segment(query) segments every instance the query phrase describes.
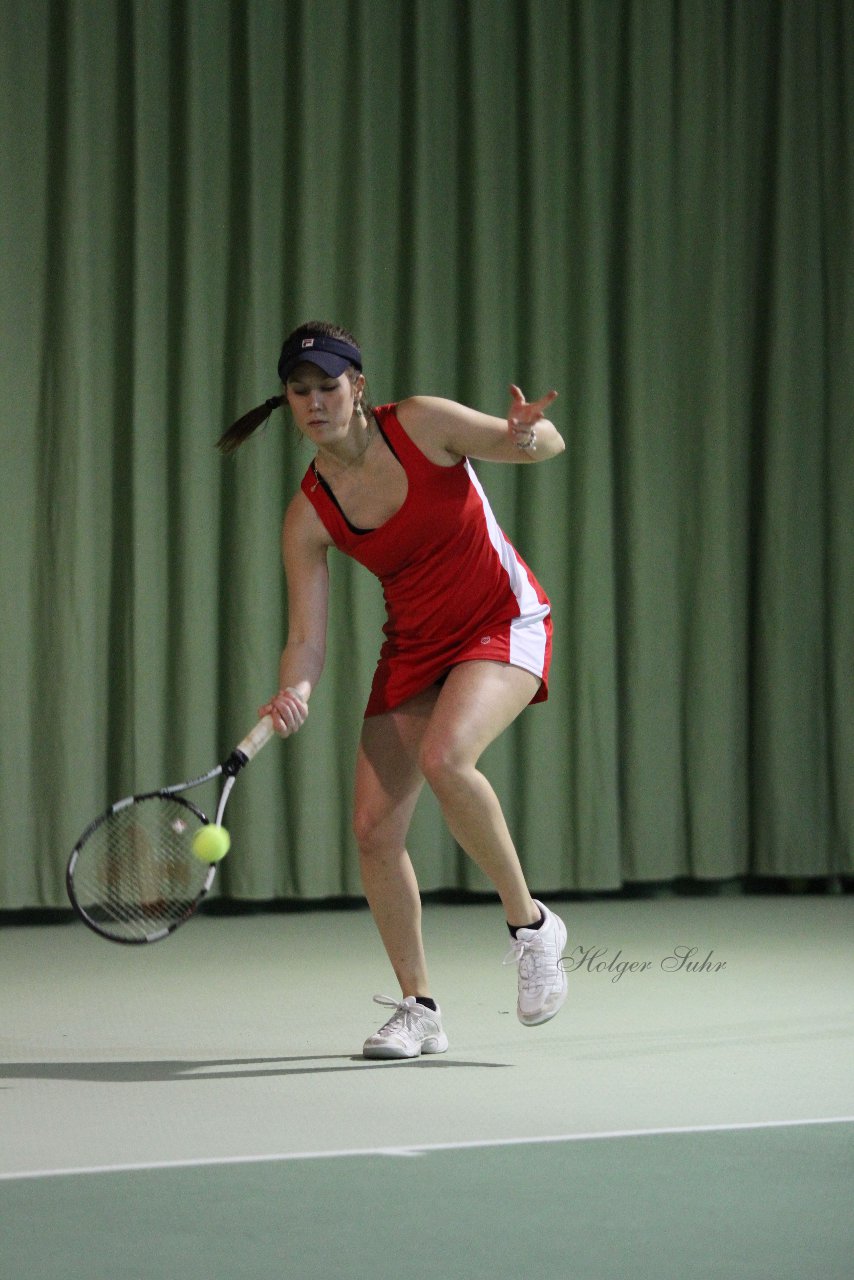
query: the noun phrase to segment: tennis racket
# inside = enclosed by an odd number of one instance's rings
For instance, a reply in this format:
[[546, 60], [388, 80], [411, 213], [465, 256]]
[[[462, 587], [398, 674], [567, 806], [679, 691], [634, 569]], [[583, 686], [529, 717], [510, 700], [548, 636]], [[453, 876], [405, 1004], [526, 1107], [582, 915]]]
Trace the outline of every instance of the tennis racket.
[[266, 715], [232, 752], [226, 761], [198, 778], [118, 801], [86, 828], [69, 858], [66, 875], [67, 892], [75, 912], [89, 928], [105, 939], [124, 944], [143, 944], [161, 941], [191, 917], [206, 896], [216, 876], [217, 864], [202, 862], [192, 851], [193, 836], [210, 821], [201, 809], [182, 794], [221, 776], [225, 778], [214, 819], [219, 826], [237, 775], [274, 735], [271, 718]]

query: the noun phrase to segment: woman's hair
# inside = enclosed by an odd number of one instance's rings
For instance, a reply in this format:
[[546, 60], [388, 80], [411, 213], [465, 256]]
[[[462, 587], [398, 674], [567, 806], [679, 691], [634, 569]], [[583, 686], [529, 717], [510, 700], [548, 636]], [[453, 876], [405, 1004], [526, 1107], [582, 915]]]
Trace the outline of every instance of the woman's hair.
[[[232, 424], [221, 436], [215, 446], [224, 454], [232, 453], [266, 422], [274, 410], [285, 403], [286, 395], [280, 394], [269, 398], [262, 404], [252, 409]], [[317, 337], [327, 337], [347, 343], [358, 349], [359, 344], [350, 332], [338, 325], [323, 321], [310, 321], [298, 327], [284, 340], [283, 351], [292, 344], [306, 338]], [[356, 371], [354, 366], [350, 366], [348, 372], [352, 377]], [[367, 410], [371, 408], [364, 402]]]

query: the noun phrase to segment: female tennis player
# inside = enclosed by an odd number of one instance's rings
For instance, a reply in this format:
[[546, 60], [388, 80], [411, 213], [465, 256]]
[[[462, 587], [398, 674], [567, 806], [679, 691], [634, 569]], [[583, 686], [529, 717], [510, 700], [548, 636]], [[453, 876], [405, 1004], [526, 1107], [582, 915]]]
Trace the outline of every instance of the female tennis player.
[[532, 898], [495, 791], [477, 766], [481, 754], [529, 704], [546, 699], [552, 635], [549, 602], [540, 584], [501, 532], [468, 459], [528, 464], [554, 458], [565, 444], [545, 414], [557, 392], [530, 403], [514, 386], [506, 421], [443, 399], [418, 396], [376, 409], [367, 404], [361, 352], [352, 333], [321, 321], [297, 328], [283, 344], [278, 370], [284, 391], [237, 421], [217, 442], [224, 453], [234, 450], [285, 401], [299, 430], [316, 452], [284, 517], [283, 554], [288, 590], [289, 624], [276, 693], [262, 709], [282, 737], [297, 732], [307, 718], [309, 699], [324, 667], [329, 585], [326, 556], [333, 546], [376, 573], [383, 586], [387, 613], [382, 647], [365, 715], [356, 764], [353, 823], [366, 897], [401, 990], [401, 998], [374, 997], [393, 1010], [389, 1019], [363, 1046], [366, 1058], [407, 1058], [446, 1051], [449, 1042], [431, 989], [422, 939], [420, 892], [406, 846], [408, 828], [425, 779], [435, 794], [452, 835], [496, 887], [512, 937], [510, 956], [518, 966], [518, 1018], [527, 1027], [552, 1019], [566, 998], [566, 977], [559, 962], [566, 939], [566, 927], [557, 915]]

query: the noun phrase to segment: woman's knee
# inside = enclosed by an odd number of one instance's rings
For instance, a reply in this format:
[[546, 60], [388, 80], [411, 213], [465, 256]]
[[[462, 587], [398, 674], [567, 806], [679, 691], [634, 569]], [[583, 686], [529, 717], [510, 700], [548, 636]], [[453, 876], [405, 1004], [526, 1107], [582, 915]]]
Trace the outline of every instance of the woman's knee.
[[357, 799], [352, 814], [352, 829], [362, 860], [374, 858], [386, 858], [390, 855], [395, 855], [405, 848], [412, 805], [378, 804], [374, 798], [362, 800]]
[[383, 824], [381, 815], [370, 805], [357, 803], [354, 807], [351, 824], [354, 837], [361, 855], [365, 856], [376, 850], [381, 842], [381, 832]]
[[458, 785], [470, 763], [461, 750], [459, 744], [453, 736], [444, 733], [428, 735], [422, 745], [419, 759], [419, 763], [423, 776], [435, 794], [441, 795], [443, 791]]

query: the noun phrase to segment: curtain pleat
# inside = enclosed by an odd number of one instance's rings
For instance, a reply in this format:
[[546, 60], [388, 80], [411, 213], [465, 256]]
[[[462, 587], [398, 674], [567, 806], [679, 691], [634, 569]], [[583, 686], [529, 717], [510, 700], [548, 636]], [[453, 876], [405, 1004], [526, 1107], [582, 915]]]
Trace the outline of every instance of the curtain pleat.
[[[305, 319], [335, 319], [359, 335], [374, 403], [430, 392], [503, 414], [511, 381], [533, 396], [558, 388], [553, 414], [568, 443], [564, 456], [542, 467], [477, 466], [500, 522], [550, 593], [556, 627], [550, 702], [529, 710], [483, 758], [538, 891], [617, 889], [628, 882], [851, 875], [854, 868], [854, 357], [853, 280], [854, 8], [840, 0], [255, 0], [0, 0], [0, 195], [3, 443], [2, 632], [0, 666], [0, 909], [64, 906], [64, 865], [79, 831], [113, 798], [199, 773], [229, 752], [273, 690], [287, 622], [280, 548], [281, 517], [311, 456], [283, 414], [232, 459], [212, 448], [227, 423], [277, 390], [276, 359], [283, 335]], [[328, 662], [302, 733], [268, 748], [241, 778], [228, 814], [235, 846], [219, 877], [219, 891], [234, 899], [323, 898], [361, 892], [350, 820], [352, 764], [384, 619], [379, 585], [362, 570], [334, 554]], [[409, 844], [423, 890], [488, 888], [448, 835], [433, 797], [422, 797]]]

